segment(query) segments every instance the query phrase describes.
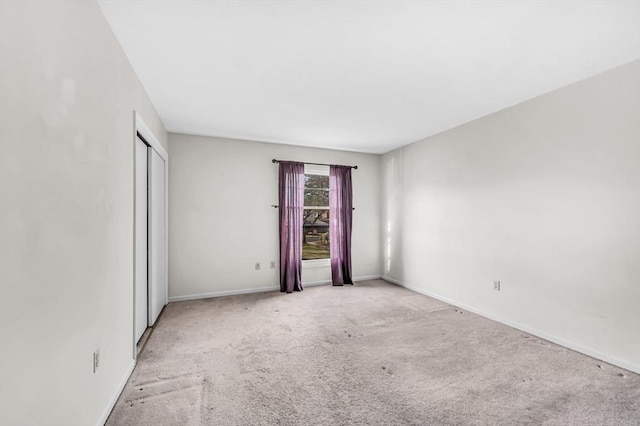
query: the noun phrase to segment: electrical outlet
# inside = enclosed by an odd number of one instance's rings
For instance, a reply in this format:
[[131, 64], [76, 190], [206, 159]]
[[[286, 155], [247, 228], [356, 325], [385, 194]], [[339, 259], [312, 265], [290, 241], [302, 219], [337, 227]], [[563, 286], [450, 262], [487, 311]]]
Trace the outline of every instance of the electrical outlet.
[[261, 267], [260, 262], [256, 262], [255, 265], [255, 269], [256, 271], [261, 269]]
[[270, 263], [270, 267], [271, 269], [275, 269], [276, 267], [276, 263], [275, 261], [271, 261]]
[[501, 289], [501, 285], [500, 281], [493, 281], [493, 289], [497, 291], [500, 291]]
[[98, 348], [94, 351], [93, 356], [93, 373], [96, 373], [96, 371], [99, 367], [100, 363], [100, 349]]

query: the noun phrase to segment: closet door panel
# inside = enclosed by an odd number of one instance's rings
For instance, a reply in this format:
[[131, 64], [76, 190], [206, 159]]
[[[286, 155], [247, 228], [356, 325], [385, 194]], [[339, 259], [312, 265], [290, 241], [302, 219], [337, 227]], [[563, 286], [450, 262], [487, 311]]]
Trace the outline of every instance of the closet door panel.
[[154, 324], [166, 302], [167, 275], [166, 254], [166, 189], [165, 184], [166, 166], [165, 162], [155, 150], [149, 148], [149, 207], [149, 228], [150, 232], [149, 239], [149, 326]]

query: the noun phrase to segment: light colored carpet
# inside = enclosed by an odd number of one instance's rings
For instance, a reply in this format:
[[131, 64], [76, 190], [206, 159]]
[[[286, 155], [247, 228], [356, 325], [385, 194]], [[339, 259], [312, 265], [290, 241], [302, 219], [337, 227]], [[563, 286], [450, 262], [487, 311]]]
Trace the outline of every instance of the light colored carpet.
[[107, 425], [401, 425], [464, 424], [640, 425], [640, 376], [386, 282], [377, 280], [344, 287], [325, 286], [308, 288], [301, 293], [285, 294], [276, 292], [174, 303], [169, 304], [139, 359], [138, 364], [109, 419]]

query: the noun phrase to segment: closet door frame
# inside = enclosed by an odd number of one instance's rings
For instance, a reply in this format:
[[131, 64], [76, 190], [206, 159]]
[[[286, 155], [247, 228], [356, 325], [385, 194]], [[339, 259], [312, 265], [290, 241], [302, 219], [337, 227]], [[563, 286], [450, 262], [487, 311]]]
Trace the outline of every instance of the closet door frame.
[[[139, 134], [145, 142], [164, 160], [165, 166], [165, 173], [164, 178], [165, 192], [164, 215], [165, 221], [164, 225], [165, 235], [165, 251], [164, 255], [165, 259], [164, 266], [165, 270], [164, 301], [165, 306], [168, 302], [168, 195], [169, 156], [167, 152], [150, 129], [144, 122], [140, 115], [134, 110], [133, 115], [134, 121], [132, 150], [134, 157], [133, 165], [134, 165], [133, 175], [135, 178], [135, 156], [136, 140]], [[134, 223], [133, 236], [133, 283], [132, 288], [133, 296], [132, 313], [133, 311], [132, 332], [132, 348], [133, 360], [137, 359], [136, 323], [136, 288], [135, 284], [136, 274], [136, 260], [135, 256], [136, 250], [136, 243], [135, 236], [136, 232], [135, 225], [135, 187], [134, 185], [133, 196], [134, 211], [132, 217]]]
[[134, 200], [134, 286], [135, 290], [134, 297], [134, 319], [135, 331], [134, 340], [139, 341], [148, 326], [148, 286], [149, 282], [148, 259], [149, 248], [147, 243], [148, 239], [148, 203], [149, 199], [148, 188], [148, 155], [149, 147], [139, 135], [136, 139], [134, 187], [135, 187]]

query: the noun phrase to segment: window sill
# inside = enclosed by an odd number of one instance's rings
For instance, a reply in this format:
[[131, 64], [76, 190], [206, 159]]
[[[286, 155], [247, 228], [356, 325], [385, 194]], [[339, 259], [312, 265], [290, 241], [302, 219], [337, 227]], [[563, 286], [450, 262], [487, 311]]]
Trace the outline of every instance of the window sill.
[[319, 268], [330, 267], [331, 263], [329, 258], [325, 258], [327, 259], [318, 259], [304, 260], [302, 261], [303, 267], [304, 268]]

